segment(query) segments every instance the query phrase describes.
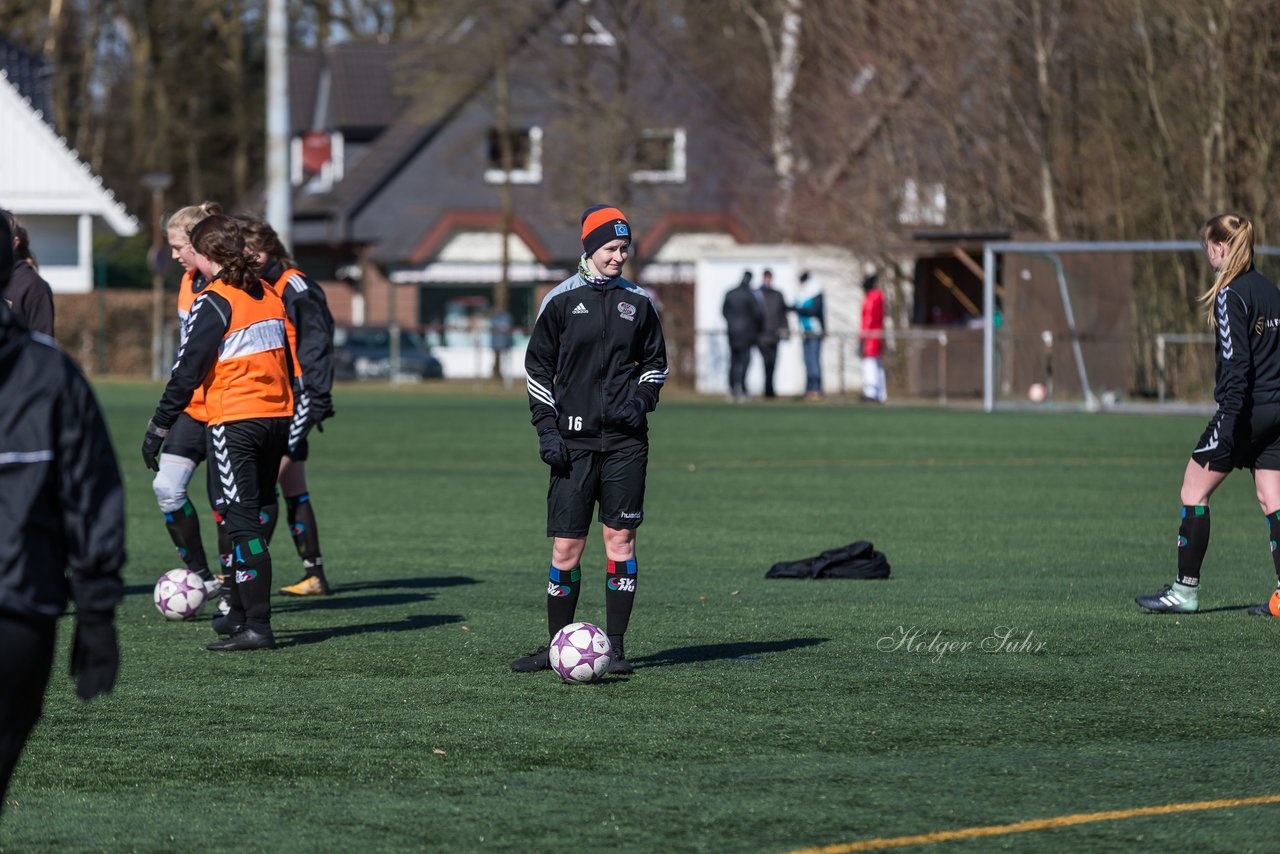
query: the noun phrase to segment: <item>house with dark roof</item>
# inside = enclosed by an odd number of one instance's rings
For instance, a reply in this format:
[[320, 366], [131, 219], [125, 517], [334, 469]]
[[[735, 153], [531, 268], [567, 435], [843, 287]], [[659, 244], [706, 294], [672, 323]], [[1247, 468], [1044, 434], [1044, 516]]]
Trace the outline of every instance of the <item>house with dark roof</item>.
[[138, 231], [138, 222], [54, 128], [49, 117], [48, 78], [43, 61], [0, 38], [0, 126], [3, 130], [3, 155], [0, 159], [0, 206], [13, 212], [26, 230], [41, 273], [55, 293], [88, 293], [94, 286], [93, 235], [96, 229], [127, 237]]
[[[641, 28], [627, 30], [628, 66], [621, 65], [609, 4], [561, 4], [509, 53], [507, 119], [512, 169], [505, 169], [493, 66], [443, 77], [426, 75], [405, 45], [343, 44], [293, 56], [290, 72], [293, 133], [295, 254], [303, 267], [324, 283], [339, 323], [382, 325], [390, 323], [427, 332], [451, 376], [476, 372], [476, 351], [488, 347], [488, 323], [498, 284], [505, 279], [518, 346], [535, 319], [541, 294], [575, 271], [581, 251], [578, 226], [582, 209], [602, 201], [620, 206], [631, 220], [636, 240], [626, 275], [652, 291], [660, 304], [677, 374], [682, 351], [693, 354], [692, 283], [696, 261], [704, 250], [750, 241], [767, 209], [770, 173], [714, 98]], [[615, 114], [605, 110], [619, 91], [625, 91], [627, 126], [619, 146]], [[612, 169], [615, 197], [598, 198], [599, 175]], [[510, 194], [510, 218], [504, 230], [504, 191]]]

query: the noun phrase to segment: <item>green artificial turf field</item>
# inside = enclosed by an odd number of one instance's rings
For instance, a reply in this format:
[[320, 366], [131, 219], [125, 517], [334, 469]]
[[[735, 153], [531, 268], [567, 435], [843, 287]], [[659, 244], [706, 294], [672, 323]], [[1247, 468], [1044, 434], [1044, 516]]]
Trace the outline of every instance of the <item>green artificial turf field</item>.
[[[1200, 615], [1143, 614], [1132, 599], [1173, 579], [1180, 475], [1203, 418], [982, 413], [790, 403], [739, 406], [670, 396], [653, 416], [646, 522], [640, 532], [638, 600], [626, 646], [637, 673], [596, 686], [565, 686], [550, 674], [513, 675], [508, 662], [545, 639], [545, 472], [522, 394], [455, 387], [337, 390], [338, 415], [313, 442], [309, 479], [334, 597], [274, 602], [279, 651], [213, 655], [207, 615], [192, 623], [165, 622], [150, 602], [154, 579], [176, 564], [137, 449], [159, 386], [110, 382], [99, 385], [129, 486], [127, 597], [118, 615], [124, 663], [115, 694], [83, 705], [65, 674], [69, 621], [64, 621], [45, 715], [19, 766], [0, 820], [0, 851], [389, 851], [400, 850], [776, 852], [1089, 813], [1280, 794], [1275, 666], [1280, 624], [1244, 615], [1275, 584], [1263, 521], [1246, 475], [1230, 479], [1216, 498]], [[907, 851], [1274, 850], [1280, 804], [1227, 807], [921, 845]], [[894, 566], [890, 581], [764, 580], [768, 566], [858, 539], [871, 539]], [[579, 618], [603, 623], [603, 555], [597, 528], [588, 543]], [[282, 536], [274, 551], [277, 582], [296, 581], [300, 564]], [[988, 651], [1007, 630], [1014, 651]]]

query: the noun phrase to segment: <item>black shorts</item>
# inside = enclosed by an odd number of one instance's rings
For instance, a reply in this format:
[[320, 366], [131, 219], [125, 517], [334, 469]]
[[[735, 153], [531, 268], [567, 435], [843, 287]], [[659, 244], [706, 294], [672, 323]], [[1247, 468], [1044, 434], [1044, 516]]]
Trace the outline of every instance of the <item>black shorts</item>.
[[229, 422], [210, 426], [208, 433], [210, 467], [213, 479], [212, 491], [215, 510], [223, 516], [227, 533], [237, 542], [251, 539], [260, 533], [260, 509], [273, 496], [281, 459], [286, 448], [289, 422], [287, 418], [262, 418]]
[[207, 450], [206, 433], [206, 424], [196, 420], [185, 412], [179, 414], [164, 441], [161, 453], [179, 456], [200, 463], [206, 459]]
[[599, 505], [598, 519], [603, 524], [616, 529], [635, 529], [642, 523], [647, 463], [647, 445], [642, 443], [606, 452], [571, 449], [569, 471], [552, 469], [548, 494], [547, 537], [583, 538], [589, 531], [593, 506]]
[[1220, 453], [1218, 434], [1219, 415], [1215, 414], [1196, 444], [1191, 457], [1198, 463], [1216, 472], [1225, 473], [1237, 468], [1244, 469], [1280, 470], [1280, 403], [1265, 403], [1246, 408], [1237, 418], [1229, 458]]

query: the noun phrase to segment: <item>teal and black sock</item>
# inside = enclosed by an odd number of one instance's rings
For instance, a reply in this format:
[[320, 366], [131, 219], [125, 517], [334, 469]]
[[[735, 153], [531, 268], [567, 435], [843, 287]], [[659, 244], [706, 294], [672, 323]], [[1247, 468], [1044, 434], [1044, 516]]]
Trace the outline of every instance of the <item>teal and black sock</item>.
[[1178, 539], [1178, 582], [1190, 586], [1199, 585], [1201, 567], [1207, 550], [1210, 536], [1210, 514], [1208, 505], [1183, 505], [1181, 512], [1181, 520]]
[[307, 492], [293, 497], [286, 496], [286, 506], [291, 535], [299, 555], [305, 562], [310, 562], [318, 566], [322, 565], [315, 514]]
[[1277, 577], [1277, 581], [1278, 589], [1280, 589], [1280, 548], [1277, 547], [1280, 542], [1280, 512], [1267, 514], [1267, 519], [1269, 531], [1270, 547], [1274, 567]]
[[202, 542], [198, 516], [190, 500], [186, 499], [182, 507], [173, 512], [164, 512], [166, 528], [179, 555], [188, 569], [199, 574], [204, 580], [211, 580], [213, 576], [209, 569]]
[[[236, 586], [245, 614], [245, 624], [260, 631], [270, 630], [272, 567], [266, 542], [260, 536], [236, 544], [234, 548], [234, 571]], [[236, 605], [232, 604], [233, 612]]]
[[217, 528], [218, 540], [219, 561], [225, 575], [232, 576], [231, 572], [234, 561], [233, 546], [230, 535], [227, 531], [224, 517], [215, 510], [213, 514]]
[[547, 588], [547, 612], [549, 637], [554, 637], [562, 628], [573, 622], [581, 587], [581, 571], [579, 567], [564, 570], [558, 569], [553, 565], [549, 569], [549, 580]]
[[606, 633], [611, 639], [624, 635], [627, 629], [634, 601], [637, 573], [637, 562], [635, 556], [625, 561], [608, 560], [605, 598], [606, 610]]
[[278, 491], [273, 489], [271, 497], [269, 502], [264, 502], [260, 508], [259, 517], [259, 522], [262, 527], [265, 541], [269, 544], [273, 537], [277, 525], [279, 510], [279, 498]]

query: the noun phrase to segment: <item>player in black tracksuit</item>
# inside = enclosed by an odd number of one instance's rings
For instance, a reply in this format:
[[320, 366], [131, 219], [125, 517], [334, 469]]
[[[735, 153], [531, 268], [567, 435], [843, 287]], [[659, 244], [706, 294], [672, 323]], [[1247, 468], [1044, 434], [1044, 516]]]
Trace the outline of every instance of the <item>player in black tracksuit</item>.
[[[551, 637], [573, 620], [581, 585], [579, 561], [585, 546], [592, 511], [598, 502], [607, 560], [606, 597], [606, 631], [614, 648], [610, 673], [632, 672], [622, 645], [633, 603], [637, 576], [635, 533], [642, 520], [648, 449], [647, 414], [655, 409], [667, 371], [664, 337], [656, 308], [645, 291], [620, 276], [632, 240], [629, 224], [618, 209], [599, 205], [585, 211], [582, 220], [583, 253], [578, 272], [555, 288], [545, 297], [527, 347], [525, 364], [532, 421], [538, 433], [540, 457], [551, 467], [547, 535], [554, 540], [547, 592], [548, 629]], [[525, 673], [550, 668], [546, 646], [513, 662], [512, 670]]]
[[[0, 299], [0, 433], [0, 806], [21, 750], [40, 715], [54, 653], [56, 622], [71, 598], [76, 603], [76, 622], [71, 655], [71, 674], [77, 677], [77, 694], [87, 700], [114, 687], [119, 659], [113, 618], [124, 591], [119, 572], [124, 560], [124, 504], [121, 478], [103, 419], [88, 383], [70, 359], [45, 335], [31, 332]], [[0, 216], [0, 292], [9, 279], [12, 251], [8, 224]]]
[[54, 307], [51, 286], [37, 273], [35, 260], [31, 253], [26, 232], [12, 212], [0, 209], [0, 218], [6, 220], [12, 236], [10, 243], [12, 248], [11, 277], [5, 289], [4, 300], [14, 313], [30, 330], [52, 337], [54, 333]]
[[1210, 264], [1217, 273], [1213, 286], [1203, 295], [1215, 333], [1215, 398], [1218, 408], [1191, 454], [1183, 477], [1177, 579], [1154, 595], [1137, 597], [1137, 603], [1150, 611], [1188, 613], [1198, 610], [1199, 577], [1210, 534], [1209, 498], [1234, 468], [1251, 469], [1258, 499], [1268, 522], [1270, 545], [1278, 588], [1267, 603], [1250, 609], [1251, 614], [1280, 617], [1280, 455], [1280, 289], [1253, 268], [1253, 223], [1237, 214], [1221, 214], [1207, 221], [1200, 232]]
[[[296, 351], [302, 374], [302, 386], [297, 395], [293, 420], [290, 427], [288, 450], [280, 465], [279, 486], [284, 493], [291, 536], [303, 564], [303, 577], [296, 583], [280, 588], [281, 593], [294, 596], [328, 595], [330, 591], [323, 564], [314, 509], [306, 480], [305, 464], [309, 455], [308, 433], [314, 427], [323, 430], [322, 422], [334, 414], [332, 399], [334, 322], [323, 289], [296, 267], [275, 231], [265, 222], [250, 219], [245, 226], [247, 249], [257, 255], [262, 265], [261, 276], [281, 298], [296, 333]], [[268, 521], [267, 537], [272, 538], [277, 514], [273, 505], [265, 516]]]

